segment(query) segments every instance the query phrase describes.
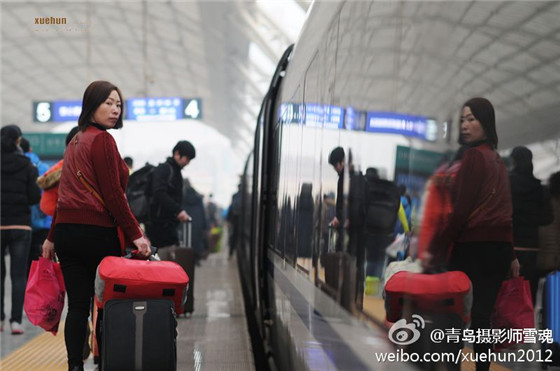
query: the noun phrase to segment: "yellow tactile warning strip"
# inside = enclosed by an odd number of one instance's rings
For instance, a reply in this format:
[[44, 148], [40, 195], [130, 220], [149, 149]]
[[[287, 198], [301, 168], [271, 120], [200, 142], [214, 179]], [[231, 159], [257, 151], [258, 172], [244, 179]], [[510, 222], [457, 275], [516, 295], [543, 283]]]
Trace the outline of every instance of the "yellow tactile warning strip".
[[0, 370], [13, 371], [65, 371], [68, 369], [64, 339], [64, 323], [61, 322], [59, 328], [60, 330], [55, 337], [50, 332], [46, 332], [36, 337], [28, 342], [0, 361]]

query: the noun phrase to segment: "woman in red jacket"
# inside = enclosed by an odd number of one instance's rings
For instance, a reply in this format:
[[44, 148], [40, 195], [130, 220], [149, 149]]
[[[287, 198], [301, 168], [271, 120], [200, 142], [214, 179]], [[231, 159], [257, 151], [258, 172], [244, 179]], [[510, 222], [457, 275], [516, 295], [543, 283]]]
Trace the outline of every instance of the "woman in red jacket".
[[[510, 270], [516, 278], [519, 274], [519, 264], [513, 252], [512, 205], [508, 176], [505, 164], [496, 151], [498, 140], [496, 131], [494, 107], [486, 98], [472, 98], [463, 105], [460, 118], [460, 132], [459, 143], [469, 147], [464, 153], [454, 181], [450, 186], [453, 209], [446, 225], [434, 237], [430, 245], [431, 256], [450, 257], [447, 263], [449, 270], [459, 270], [465, 272], [471, 280], [473, 289], [473, 303], [471, 313], [471, 328], [475, 333], [479, 329], [491, 329], [490, 319], [501, 284]], [[474, 344], [474, 353], [486, 353], [491, 350], [493, 344]], [[489, 370], [490, 362], [477, 362], [476, 371]]]
[[129, 172], [119, 153], [114, 139], [106, 130], [111, 129], [118, 129], [123, 126], [122, 97], [120, 90], [114, 85], [105, 81], [95, 81], [88, 86], [84, 93], [82, 110], [78, 122], [79, 131], [67, 147], [59, 187], [59, 196], [50, 232], [43, 245], [43, 257], [52, 259], [56, 250], [63, 273], [69, 301], [65, 329], [65, 340], [68, 358], [69, 370], [83, 370], [82, 351], [86, 336], [86, 327], [90, 308], [90, 304], [94, 291], [94, 282], [97, 266], [105, 256], [119, 256], [125, 240], [133, 243], [144, 257], [149, 255], [149, 244], [128, 206], [125, 195]]

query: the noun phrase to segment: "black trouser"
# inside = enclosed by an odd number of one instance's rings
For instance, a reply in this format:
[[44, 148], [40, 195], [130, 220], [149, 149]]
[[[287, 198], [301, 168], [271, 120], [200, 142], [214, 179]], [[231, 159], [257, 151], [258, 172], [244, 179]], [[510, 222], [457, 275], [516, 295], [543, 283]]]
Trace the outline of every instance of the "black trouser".
[[120, 247], [116, 228], [111, 228], [78, 224], [57, 224], [55, 231], [55, 250], [60, 261], [68, 296], [68, 312], [64, 331], [69, 367], [79, 366], [83, 365], [82, 353], [86, 336], [86, 328], [91, 306], [91, 300], [93, 296], [95, 276], [97, 267], [103, 258], [107, 256], [120, 256]]
[[[465, 272], [471, 281], [473, 292], [473, 303], [471, 313], [471, 328], [476, 333], [478, 329], [491, 329], [491, 318], [498, 293], [502, 282], [506, 277], [511, 264], [511, 244], [503, 242], [469, 242], [467, 243], [457, 243], [453, 250], [449, 270], [459, 270]], [[492, 344], [473, 344], [474, 353], [486, 353], [492, 349]], [[490, 362], [476, 362], [476, 371], [489, 370]]]

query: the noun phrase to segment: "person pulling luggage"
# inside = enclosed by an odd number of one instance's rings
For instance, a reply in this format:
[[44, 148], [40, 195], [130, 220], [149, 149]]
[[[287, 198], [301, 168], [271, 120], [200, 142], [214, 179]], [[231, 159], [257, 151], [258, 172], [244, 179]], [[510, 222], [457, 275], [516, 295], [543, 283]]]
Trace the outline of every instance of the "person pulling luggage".
[[44, 258], [54, 259], [55, 251], [60, 261], [68, 296], [68, 312], [65, 324], [64, 334], [67, 352], [69, 371], [83, 371], [83, 351], [91, 302], [94, 292], [94, 283], [96, 270], [101, 260], [107, 256], [120, 256], [125, 244], [130, 241], [139, 251], [140, 255], [147, 257], [150, 253], [149, 242], [145, 237], [129, 207], [125, 195], [125, 188], [128, 181], [128, 169], [121, 157], [114, 139], [108, 130], [123, 128], [123, 116], [122, 105], [124, 101], [120, 89], [110, 82], [104, 81], [94, 81], [84, 91], [82, 109], [78, 122], [79, 131], [72, 139], [64, 155], [65, 162], [60, 180], [57, 205], [49, 234], [42, 247]]
[[151, 241], [153, 246], [158, 247], [158, 254], [162, 260], [175, 260], [175, 255], [176, 251], [179, 246], [179, 239], [177, 231], [180, 222], [186, 223], [190, 218], [187, 212], [182, 208], [183, 188], [183, 179], [180, 171], [186, 166], [195, 158], [196, 154], [195, 147], [189, 142], [184, 140], [178, 142], [172, 150], [172, 157], [168, 157], [165, 162], [158, 165], [153, 171], [150, 189], [151, 196], [150, 215], [150, 221], [145, 223], [147, 234]]

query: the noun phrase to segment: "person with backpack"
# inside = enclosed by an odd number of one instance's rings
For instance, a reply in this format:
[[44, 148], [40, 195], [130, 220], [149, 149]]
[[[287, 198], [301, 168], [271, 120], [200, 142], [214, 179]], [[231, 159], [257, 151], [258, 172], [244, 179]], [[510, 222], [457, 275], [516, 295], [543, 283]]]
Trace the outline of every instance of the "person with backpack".
[[392, 181], [381, 179], [376, 168], [367, 168], [365, 176], [365, 208], [364, 223], [366, 254], [366, 276], [381, 278], [385, 262], [386, 248], [393, 242], [394, 238], [393, 233], [397, 222], [400, 203], [400, 192], [396, 184]]
[[175, 254], [175, 250], [179, 247], [179, 242], [177, 230], [180, 222], [186, 222], [191, 218], [182, 206], [183, 190], [183, 179], [180, 171], [186, 166], [195, 158], [196, 154], [194, 146], [188, 141], [182, 140], [177, 143], [172, 150], [172, 157], [168, 157], [165, 161], [153, 169], [149, 190], [150, 196], [150, 217], [149, 222], [145, 223], [147, 234], [153, 245], [158, 248], [158, 254], [162, 260], [172, 260]]
[[[42, 244], [48, 234], [52, 220], [51, 216], [47, 215], [41, 211], [39, 204], [31, 205], [31, 222], [32, 232], [31, 245], [28, 260], [28, 264], [27, 275], [28, 275], [33, 260], [37, 260], [42, 253]], [[39, 177], [48, 171], [49, 167], [46, 163], [42, 162], [37, 154], [32, 151], [32, 147], [27, 139], [22, 137], [20, 146], [26, 157], [28, 157], [34, 166], [37, 168]]]
[[541, 181], [533, 176], [532, 151], [525, 146], [518, 146], [513, 149], [510, 155], [513, 167], [509, 174], [513, 211], [513, 232], [515, 253], [521, 265], [520, 274], [530, 282], [532, 298], [535, 302], [538, 285], [539, 275], [537, 264], [537, 258], [539, 247], [539, 227], [551, 224], [554, 218], [550, 196], [546, 188], [541, 185]]
[[552, 209], [553, 217], [552, 223], [546, 226], [540, 227], [539, 236], [539, 250], [537, 260], [537, 268], [538, 266], [540, 276], [544, 276], [553, 271], [560, 270], [560, 170], [550, 175], [548, 187]]

